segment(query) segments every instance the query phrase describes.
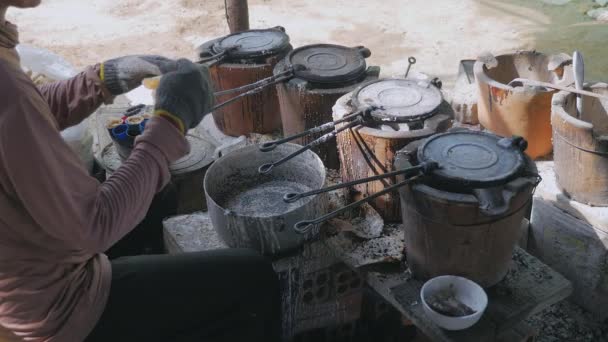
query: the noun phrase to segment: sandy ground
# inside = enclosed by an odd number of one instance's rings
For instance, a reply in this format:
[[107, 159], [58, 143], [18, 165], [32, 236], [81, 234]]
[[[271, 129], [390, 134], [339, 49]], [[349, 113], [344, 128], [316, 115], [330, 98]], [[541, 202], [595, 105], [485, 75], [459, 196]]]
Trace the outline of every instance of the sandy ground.
[[[513, 0], [507, 1], [485, 0], [386, 0], [382, 1], [342, 0], [310, 0], [306, 1], [280, 0], [249, 0], [251, 28], [262, 28], [280, 25], [286, 28], [295, 46], [324, 42], [351, 46], [365, 45], [373, 51], [368, 63], [382, 66], [383, 75], [402, 74], [407, 64], [407, 57], [414, 56], [418, 59], [416, 70], [440, 77], [449, 85], [454, 79], [460, 59], [474, 58], [483, 51], [490, 51], [496, 54], [517, 49], [535, 49], [548, 52], [581, 50], [586, 58], [587, 73], [591, 79], [608, 80], [608, 64], [601, 62], [599, 57], [607, 53], [608, 24], [595, 22], [583, 14], [594, 6], [592, 0], [573, 1], [564, 5], [549, 4], [568, 2], [563, 0]], [[135, 53], [156, 53], [174, 57], [193, 57], [194, 47], [207, 40], [228, 33], [222, 0], [195, 1], [191, 0], [160, 1], [156, 0], [47, 0], [37, 9], [9, 11], [9, 19], [20, 25], [22, 42], [49, 49], [63, 56], [70, 62], [79, 67], [116, 56]]]

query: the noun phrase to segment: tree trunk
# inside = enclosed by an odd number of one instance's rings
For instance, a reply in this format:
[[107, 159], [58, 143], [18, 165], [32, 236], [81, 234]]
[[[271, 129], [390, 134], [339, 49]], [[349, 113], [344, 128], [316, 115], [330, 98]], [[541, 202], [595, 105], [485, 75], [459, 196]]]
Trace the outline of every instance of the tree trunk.
[[249, 30], [249, 18], [248, 5], [247, 0], [225, 0], [226, 17], [230, 31], [230, 33], [234, 33]]

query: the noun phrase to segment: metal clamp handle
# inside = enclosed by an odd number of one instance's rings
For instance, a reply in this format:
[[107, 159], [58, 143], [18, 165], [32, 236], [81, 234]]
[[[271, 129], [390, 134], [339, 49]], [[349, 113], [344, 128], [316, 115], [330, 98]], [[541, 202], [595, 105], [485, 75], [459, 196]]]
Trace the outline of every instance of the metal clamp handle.
[[220, 96], [233, 93], [241, 92], [257, 88], [265, 87], [276, 79], [289, 76], [289, 77], [293, 77], [293, 70], [290, 69], [277, 74], [263, 79], [250, 84], [235, 88], [219, 91], [214, 93], [215, 96]]
[[312, 220], [305, 220], [297, 222], [294, 226], [294, 231], [301, 234], [305, 234], [309, 232], [314, 226], [324, 222], [337, 216], [343, 212], [352, 208], [359, 206], [368, 202], [378, 197], [393, 191], [415, 180], [421, 176], [417, 175], [405, 180], [367, 197], [336, 210], [325, 215]]
[[323, 193], [332, 191], [343, 188], [349, 187], [355, 185], [369, 182], [414, 172], [422, 171], [423, 173], [430, 168], [437, 168], [433, 166], [430, 166], [432, 162], [426, 162], [412, 167], [386, 173], [339, 184], [325, 188], [299, 193], [288, 193], [284, 195], [283, 200], [288, 203], [292, 203], [302, 198]]
[[270, 172], [275, 166], [278, 166], [290, 160], [308, 150], [332, 139], [339, 133], [347, 129], [355, 126], [361, 124], [363, 120], [361, 118], [354, 120], [343, 126], [314, 140], [301, 148], [277, 161], [272, 163], [268, 163], [264, 164], [259, 167], [258, 172], [262, 174], [266, 174]]
[[324, 132], [329, 130], [334, 129], [337, 124], [353, 119], [358, 116], [363, 115], [363, 116], [367, 115], [371, 112], [371, 108], [367, 109], [359, 110], [350, 114], [346, 115], [341, 119], [330, 122], [324, 124], [296, 134], [280, 139], [263, 143], [259, 147], [260, 151], [264, 152], [268, 152], [273, 150], [278, 146], [301, 137], [313, 134]]
[[301, 234], [306, 234], [316, 225], [324, 222], [337, 216], [345, 211], [369, 202], [378, 197], [384, 195], [410, 183], [422, 176], [422, 175], [427, 174], [440, 167], [436, 162], [428, 162], [423, 164], [420, 169], [421, 173], [413, 176], [405, 180], [393, 185], [362, 199], [322, 216], [312, 220], [305, 220], [297, 222], [294, 226], [294, 231]]

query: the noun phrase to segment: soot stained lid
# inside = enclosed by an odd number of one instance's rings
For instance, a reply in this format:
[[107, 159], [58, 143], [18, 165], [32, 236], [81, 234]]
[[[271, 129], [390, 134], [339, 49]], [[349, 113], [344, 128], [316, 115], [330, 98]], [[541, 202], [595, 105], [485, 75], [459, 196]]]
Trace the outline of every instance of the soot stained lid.
[[381, 121], [400, 122], [409, 122], [423, 120], [433, 116], [443, 100], [440, 90], [429, 82], [425, 82], [402, 79], [380, 79], [365, 84], [360, 87], [354, 92], [352, 97], [353, 105], [359, 109], [364, 106], [371, 106], [379, 108], [371, 112], [374, 118]]
[[271, 28], [273, 29], [253, 30], [245, 31], [232, 34], [225, 37], [216, 42], [212, 47], [213, 53], [220, 53], [228, 49], [235, 48], [228, 53], [230, 58], [241, 58], [245, 59], [261, 57], [273, 55], [285, 50], [289, 47], [289, 37], [282, 28]]
[[[170, 164], [169, 168], [171, 175], [176, 175], [196, 171], [212, 163], [214, 158], [213, 153], [216, 147], [211, 143], [198, 136], [187, 135], [186, 138], [190, 146], [190, 153]], [[123, 164], [114, 145], [114, 143], [111, 143], [103, 149], [101, 156], [102, 162], [106, 171], [114, 172]]]
[[429, 137], [418, 149], [417, 156], [419, 162], [435, 161], [439, 164], [439, 168], [433, 171], [433, 177], [443, 183], [472, 188], [486, 188], [505, 184], [519, 175], [525, 167], [525, 159], [523, 151], [527, 145], [526, 141], [519, 137], [511, 138], [503, 138], [489, 133], [465, 130], [439, 134]]
[[362, 77], [366, 70], [366, 65], [365, 58], [369, 57], [371, 53], [367, 48], [361, 47], [351, 48], [337, 45], [325, 44], [317, 44], [300, 47], [290, 52], [287, 58], [288, 64], [292, 66], [300, 65], [304, 68], [295, 68], [294, 73], [296, 77], [312, 82], [325, 84], [344, 83], [355, 81]]

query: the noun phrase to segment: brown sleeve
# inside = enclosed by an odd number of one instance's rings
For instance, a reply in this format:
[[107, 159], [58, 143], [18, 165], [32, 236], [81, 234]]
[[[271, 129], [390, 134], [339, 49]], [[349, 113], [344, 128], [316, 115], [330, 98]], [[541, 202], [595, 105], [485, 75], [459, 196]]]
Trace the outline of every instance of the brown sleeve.
[[[168, 163], [184, 155], [189, 147], [183, 135], [167, 121], [160, 118], [154, 118], [150, 120], [143, 135], [137, 139], [135, 147], [129, 159], [105, 182], [101, 184], [90, 176], [50, 121], [41, 119], [50, 109], [32, 86], [31, 93], [13, 91], [10, 101], [0, 99], [0, 183], [43, 229], [53, 236], [68, 242], [76, 248], [94, 253], [103, 252], [135, 227], [144, 217], [155, 193], [167, 184], [170, 178]], [[92, 106], [80, 104], [79, 109]]]
[[113, 98], [103, 84], [99, 77], [99, 64], [92, 67], [87, 67], [84, 71], [69, 79], [39, 86], [39, 90], [46, 101], [51, 112], [57, 121], [61, 130], [79, 123], [95, 111], [102, 103], [110, 103]]

